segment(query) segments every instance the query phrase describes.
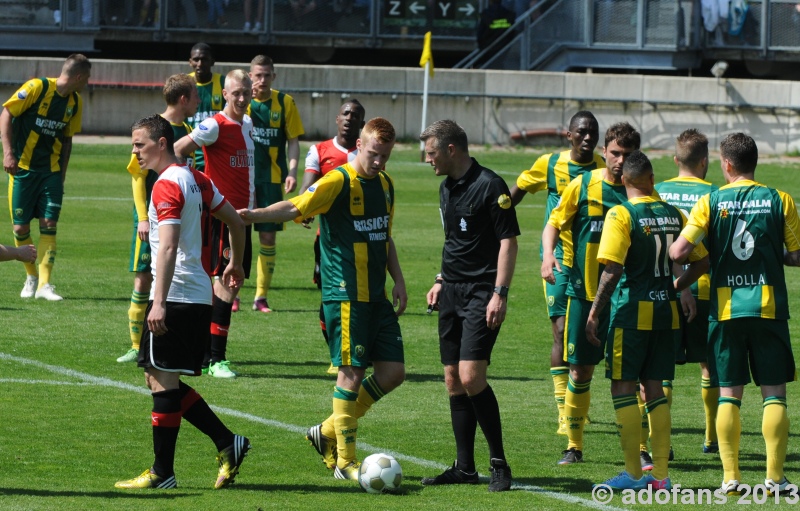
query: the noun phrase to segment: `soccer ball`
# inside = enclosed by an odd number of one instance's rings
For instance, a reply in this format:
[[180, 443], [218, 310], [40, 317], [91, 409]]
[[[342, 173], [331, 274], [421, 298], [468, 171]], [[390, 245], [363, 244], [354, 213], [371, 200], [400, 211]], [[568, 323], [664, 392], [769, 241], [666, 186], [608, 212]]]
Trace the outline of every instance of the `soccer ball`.
[[393, 492], [399, 487], [402, 481], [402, 470], [399, 464], [395, 458], [387, 454], [381, 453], [377, 453], [371, 455], [364, 459], [359, 470], [359, 482], [362, 488], [368, 493], [374, 493]]

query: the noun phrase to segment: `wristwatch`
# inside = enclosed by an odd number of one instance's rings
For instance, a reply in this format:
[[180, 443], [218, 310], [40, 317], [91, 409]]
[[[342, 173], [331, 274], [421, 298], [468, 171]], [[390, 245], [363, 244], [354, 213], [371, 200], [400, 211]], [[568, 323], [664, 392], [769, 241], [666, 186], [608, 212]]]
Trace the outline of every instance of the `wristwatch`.
[[497, 294], [502, 297], [506, 297], [508, 296], [509, 288], [508, 286], [504, 286], [500, 285], [502, 286], [496, 286], [493, 291]]

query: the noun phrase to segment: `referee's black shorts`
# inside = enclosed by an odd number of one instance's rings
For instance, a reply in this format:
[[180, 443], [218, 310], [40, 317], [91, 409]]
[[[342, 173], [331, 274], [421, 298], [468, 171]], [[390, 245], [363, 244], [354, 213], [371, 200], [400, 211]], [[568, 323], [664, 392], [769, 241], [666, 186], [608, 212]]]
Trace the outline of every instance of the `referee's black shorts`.
[[203, 359], [211, 341], [210, 326], [212, 309], [212, 305], [167, 302], [166, 315], [167, 332], [161, 336], [156, 336], [148, 329], [147, 318], [154, 302], [150, 301], [146, 310], [145, 320], [138, 359], [138, 367], [153, 368], [163, 371], [199, 376]]
[[463, 360], [485, 360], [490, 363], [491, 353], [500, 329], [492, 330], [488, 328], [486, 318], [486, 308], [493, 295], [494, 284], [483, 282], [450, 282], [444, 281], [439, 296], [439, 329], [441, 362], [445, 365], [454, 365]]

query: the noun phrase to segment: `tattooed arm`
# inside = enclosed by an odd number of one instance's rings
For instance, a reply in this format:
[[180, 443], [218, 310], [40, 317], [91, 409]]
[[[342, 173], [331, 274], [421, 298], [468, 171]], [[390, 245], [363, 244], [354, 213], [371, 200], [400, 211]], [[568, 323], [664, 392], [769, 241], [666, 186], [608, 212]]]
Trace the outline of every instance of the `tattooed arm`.
[[601, 275], [596, 295], [590, 311], [585, 329], [587, 340], [595, 346], [600, 346], [601, 342], [597, 335], [597, 330], [600, 313], [607, 307], [612, 295], [615, 290], [623, 272], [623, 266], [619, 263], [608, 261], [602, 274]]

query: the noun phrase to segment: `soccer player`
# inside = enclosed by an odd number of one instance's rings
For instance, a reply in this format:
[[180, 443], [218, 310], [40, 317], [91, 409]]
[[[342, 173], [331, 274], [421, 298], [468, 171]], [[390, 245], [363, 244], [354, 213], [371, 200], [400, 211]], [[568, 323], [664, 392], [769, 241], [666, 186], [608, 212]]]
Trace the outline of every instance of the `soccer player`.
[[[321, 424], [311, 427], [306, 437], [323, 457], [323, 461], [337, 479], [357, 480], [360, 465], [356, 457], [358, 421], [376, 402], [403, 382], [405, 375], [403, 340], [397, 317], [404, 312], [407, 302], [406, 288], [392, 235], [395, 198], [393, 181], [384, 170], [395, 142], [395, 131], [390, 122], [382, 118], [374, 118], [366, 124], [357, 143], [358, 153], [354, 160], [325, 175], [306, 193], [261, 209], [239, 212], [246, 222], [301, 222], [304, 218], [319, 215], [322, 244], [322, 288], [332, 364], [339, 368], [333, 395], [333, 414]], [[390, 303], [384, 290], [387, 270], [394, 282]], [[371, 364], [375, 370], [365, 379], [366, 368]]]
[[180, 424], [183, 418], [209, 437], [217, 447], [219, 468], [214, 487], [219, 489], [232, 483], [250, 446], [249, 440], [230, 431], [194, 389], [180, 380], [181, 375], [199, 375], [205, 350], [208, 343], [211, 312], [211, 285], [202, 263], [202, 211], [206, 206], [214, 217], [229, 225], [231, 256], [221, 277], [227, 286], [235, 288], [243, 283], [242, 255], [245, 233], [243, 222], [207, 176], [179, 163], [173, 150], [173, 130], [169, 122], [159, 115], [152, 115], [135, 122], [132, 127], [132, 151], [142, 169], [158, 169], [159, 177], [154, 186], [149, 207], [150, 241], [153, 251], [152, 269], [155, 283], [151, 290], [138, 365], [144, 368], [145, 381], [153, 396], [152, 420], [154, 456], [153, 465], [136, 478], [117, 482], [115, 487], [126, 489], [153, 488], [173, 488], [177, 486], [173, 465]]
[[[250, 208], [254, 202], [254, 166], [253, 162], [254, 146], [251, 136], [253, 122], [246, 113], [252, 96], [252, 82], [244, 70], [232, 70], [226, 77], [223, 92], [226, 102], [224, 110], [205, 120], [188, 135], [175, 143], [176, 155], [188, 156], [202, 146], [206, 164], [205, 174], [213, 181], [231, 204], [237, 209]], [[211, 345], [204, 364], [211, 376], [222, 378], [234, 378], [237, 374], [232, 371], [226, 353], [233, 303], [240, 289], [227, 286], [219, 279], [229, 261], [228, 229], [225, 224], [216, 219], [210, 219], [210, 270], [214, 280], [214, 297], [211, 324]], [[252, 248], [248, 226], [243, 258], [245, 278], [249, 278]]]
[[[301, 195], [320, 178], [332, 170], [354, 160], [357, 153], [357, 142], [360, 132], [364, 125], [365, 109], [357, 99], [351, 99], [343, 103], [336, 118], [337, 134], [334, 138], [311, 146], [306, 157], [304, 177], [298, 195]], [[314, 283], [321, 289], [320, 262], [320, 232], [318, 228], [314, 244], [315, 264], [313, 276]], [[323, 336], [327, 344], [328, 338], [325, 324], [323, 303], [320, 307], [320, 324]], [[337, 374], [337, 370], [333, 366], [327, 371], [331, 374]], [[303, 225], [307, 226], [313, 219], [304, 219]]]
[[482, 166], [469, 155], [467, 134], [459, 125], [449, 119], [432, 123], [419, 136], [425, 144], [426, 161], [430, 163], [437, 176], [446, 176], [440, 186], [440, 208], [445, 234], [440, 275], [426, 296], [428, 307], [439, 307], [439, 349], [445, 377], [457, 454], [456, 462], [441, 474], [421, 479], [423, 485], [475, 484], [479, 481], [474, 458], [475, 436], [479, 424], [489, 448], [491, 478], [488, 489], [492, 492], [510, 490], [513, 475], [505, 457], [499, 405], [493, 390], [486, 378], [492, 350], [506, 316], [508, 293], [515, 267], [518, 246], [516, 237], [520, 234], [515, 211], [505, 182], [494, 172]]
[[[675, 289], [683, 289], [708, 268], [707, 254], [701, 246], [691, 255], [689, 268], [673, 283], [673, 264], [668, 255], [669, 244], [678, 236], [685, 220], [678, 209], [660, 200], [654, 192], [654, 177], [651, 162], [642, 152], [636, 151], [629, 155], [623, 166], [623, 182], [629, 200], [608, 210], [603, 226], [596, 260], [605, 265], [585, 327], [587, 339], [596, 346], [602, 346], [602, 315], [610, 300], [611, 304], [610, 326], [606, 348], [606, 377], [611, 379], [611, 391], [626, 469], [603, 483], [614, 489], [642, 489], [649, 485], [656, 489], [671, 489], [671, 481], [668, 476], [668, 460], [671, 431], [670, 411], [663, 392], [662, 379], [673, 379], [675, 362], [674, 330], [679, 328]], [[644, 477], [640, 464], [639, 447], [641, 420], [636, 395], [639, 387], [637, 380], [641, 382], [649, 420], [654, 466], [651, 473]]]
[[[594, 153], [599, 137], [599, 129], [597, 121], [590, 111], [579, 111], [571, 117], [567, 135], [571, 148], [563, 152], [546, 154], [538, 158], [531, 168], [521, 173], [511, 191], [512, 204], [516, 206], [524, 197], [526, 193], [534, 193], [546, 189], [547, 195], [545, 208], [544, 225], [547, 225], [551, 211], [556, 207], [565, 188], [572, 180], [586, 172], [607, 166], [601, 156]], [[567, 435], [567, 430], [564, 415], [564, 401], [568, 382], [569, 368], [565, 365], [564, 354], [564, 334], [567, 299], [568, 267], [564, 265], [562, 244], [560, 239], [556, 246], [556, 256], [562, 271], [555, 272], [555, 285], [542, 280], [553, 336], [553, 341], [550, 357], [550, 371], [554, 386], [554, 395], [558, 411], [558, 434]], [[540, 259], [544, 256], [540, 247]]]
[[[264, 55], [258, 55], [252, 61], [249, 75], [253, 84], [253, 97], [248, 111], [253, 123], [253, 141], [255, 145], [255, 195], [256, 207], [262, 208], [283, 200], [283, 192], [289, 193], [295, 190], [297, 183], [297, 173], [300, 149], [298, 137], [305, 132], [292, 96], [270, 88], [276, 76], [272, 59]], [[255, 225], [260, 244], [257, 267], [256, 292], [252, 310], [270, 313], [267, 297], [275, 267], [276, 255], [276, 232], [284, 229], [283, 223], [261, 223]]]
[[603, 359], [606, 333], [608, 329], [609, 311], [607, 306], [600, 314], [600, 346], [594, 346], [585, 338], [585, 325], [598, 285], [598, 280], [604, 266], [596, 260], [605, 213], [612, 207], [626, 201], [627, 197], [622, 181], [622, 170], [625, 159], [640, 146], [640, 135], [627, 121], [613, 125], [606, 130], [603, 151], [607, 167], [584, 173], [571, 181], [563, 193], [559, 204], [551, 213], [542, 235], [543, 258], [541, 273], [544, 280], [550, 284], [556, 284], [556, 274], [562, 272], [555, 251], [560, 236], [564, 238], [563, 264], [570, 269], [568, 275], [566, 318], [564, 341], [566, 347], [565, 358], [569, 365], [569, 381], [565, 395], [564, 417], [567, 428], [568, 444], [559, 465], [583, 462], [583, 438], [584, 424], [590, 404], [590, 386], [595, 366]]
[[28, 81], [5, 102], [0, 117], [0, 138], [3, 143], [4, 169], [9, 175], [10, 208], [16, 247], [32, 244], [30, 224], [33, 218], [39, 218], [39, 266], [32, 262], [23, 262], [28, 277], [19, 296], [23, 297], [59, 301], [64, 298], [56, 293], [50, 279], [57, 252], [56, 235], [63, 197], [64, 183], [71, 153], [73, 135], [81, 131], [83, 107], [79, 93], [88, 83], [91, 70], [91, 62], [83, 54], [72, 54], [65, 60], [58, 78], [35, 78]]
[[[191, 49], [189, 63], [193, 70], [189, 75], [195, 78], [199, 96], [199, 104], [196, 113], [188, 118], [187, 122], [193, 130], [197, 128], [202, 121], [222, 111], [225, 106], [225, 98], [223, 92], [225, 85], [225, 77], [218, 73], [212, 72], [212, 66], [216, 63], [211, 48], [208, 44], [200, 42], [194, 45]], [[205, 163], [203, 151], [198, 149], [194, 156], [194, 167], [201, 171], [205, 170]]]
[[[137, 360], [146, 308], [152, 282], [152, 275], [150, 267], [149, 224], [148, 211], [152, 188], [158, 176], [157, 170], [139, 168], [137, 157], [133, 154], [127, 168], [132, 177], [132, 188], [134, 201], [133, 218], [133, 235], [131, 245], [130, 271], [135, 272], [134, 287], [128, 312], [131, 347], [125, 354], [117, 358], [117, 362], [123, 363]], [[175, 141], [191, 133], [191, 129], [184, 120], [195, 113], [198, 103], [198, 95], [194, 80], [186, 74], [176, 74], [168, 78], [163, 89], [163, 96], [167, 104], [166, 110], [160, 115], [169, 121], [173, 131]], [[191, 168], [192, 162], [190, 158], [185, 164]]]
[[789, 420], [787, 414], [786, 383], [795, 379], [795, 368], [788, 325], [789, 311], [784, 266], [800, 266], [800, 223], [793, 198], [784, 192], [769, 187], [753, 180], [759, 156], [755, 140], [743, 133], [734, 133], [724, 138], [720, 145], [721, 166], [726, 185], [700, 198], [692, 210], [688, 223], [670, 249], [674, 261], [683, 262], [691, 249], [707, 239], [712, 264], [708, 345], [709, 369], [719, 377], [720, 394], [716, 425], [720, 455], [724, 472], [721, 490], [736, 495], [741, 477], [738, 460], [741, 430], [740, 409], [744, 386], [753, 380], [760, 388], [763, 399], [762, 433], [766, 444], [766, 486], [774, 492], [784, 490], [789, 483], [783, 472], [789, 433]]
[[[699, 363], [701, 374], [701, 394], [705, 412], [705, 434], [702, 453], [718, 453], [716, 419], [719, 394], [719, 388], [716, 376], [712, 377], [708, 369], [707, 356], [708, 327], [710, 288], [710, 274], [705, 274], [695, 283], [691, 285], [690, 291], [680, 293], [681, 330], [677, 338], [677, 363]], [[684, 212], [688, 218], [690, 212], [699, 198], [718, 188], [705, 179], [709, 165], [707, 137], [696, 129], [687, 129], [677, 137], [674, 161], [678, 168], [678, 176], [657, 184], [655, 188], [664, 201], [673, 205]], [[664, 381], [664, 390], [671, 408], [672, 401], [672, 382]]]

